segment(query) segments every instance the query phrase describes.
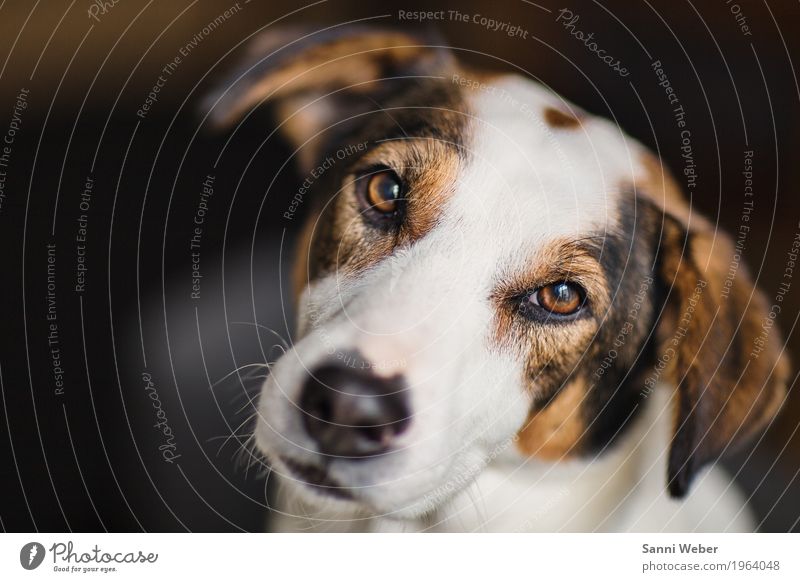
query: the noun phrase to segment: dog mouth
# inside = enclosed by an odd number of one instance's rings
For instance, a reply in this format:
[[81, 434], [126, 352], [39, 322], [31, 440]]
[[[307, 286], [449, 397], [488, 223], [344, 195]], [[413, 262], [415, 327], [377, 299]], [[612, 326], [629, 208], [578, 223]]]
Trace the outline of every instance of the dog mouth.
[[353, 497], [349, 490], [334, 479], [330, 477], [326, 468], [302, 463], [290, 458], [280, 456], [282, 461], [293, 475], [298, 478], [301, 482], [323, 494], [340, 499], [352, 500]]

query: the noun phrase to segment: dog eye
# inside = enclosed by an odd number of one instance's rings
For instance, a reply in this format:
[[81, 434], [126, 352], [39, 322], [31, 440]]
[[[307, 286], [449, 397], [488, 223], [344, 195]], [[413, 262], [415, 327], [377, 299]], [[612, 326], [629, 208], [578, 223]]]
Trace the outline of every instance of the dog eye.
[[370, 209], [384, 215], [389, 215], [395, 213], [399, 207], [399, 203], [402, 193], [402, 184], [398, 176], [392, 170], [384, 170], [376, 173], [369, 177], [367, 182], [365, 198]]
[[571, 315], [578, 312], [583, 307], [585, 300], [585, 292], [582, 287], [574, 283], [565, 281], [562, 281], [541, 287], [528, 296], [528, 302], [555, 315]]

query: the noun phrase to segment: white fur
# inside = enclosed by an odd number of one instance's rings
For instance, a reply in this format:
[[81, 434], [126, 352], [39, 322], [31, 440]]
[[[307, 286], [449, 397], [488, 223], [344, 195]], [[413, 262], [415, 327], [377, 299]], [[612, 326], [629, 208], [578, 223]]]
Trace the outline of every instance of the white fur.
[[[708, 531], [745, 532], [753, 530], [754, 520], [744, 498], [723, 469], [713, 465], [699, 475], [690, 495], [684, 501], [669, 498], [665, 486], [666, 445], [671, 434], [669, 388], [663, 385], [650, 396], [645, 412], [618, 446], [593, 460], [564, 461], [554, 464], [523, 457], [510, 448], [491, 462], [476, 480], [455, 498], [424, 519], [369, 518], [342, 513], [317, 513], [301, 504], [293, 507], [293, 516], [283, 515], [270, 525], [277, 531], [393, 531], [526, 532], [581, 532], [604, 531], [631, 532], [697, 532]], [[310, 510], [316, 519], [298, 518]]]

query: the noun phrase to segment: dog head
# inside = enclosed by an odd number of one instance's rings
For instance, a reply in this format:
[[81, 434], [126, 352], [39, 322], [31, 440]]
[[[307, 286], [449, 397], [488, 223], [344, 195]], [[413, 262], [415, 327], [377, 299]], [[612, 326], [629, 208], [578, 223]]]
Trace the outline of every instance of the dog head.
[[452, 52], [433, 41], [409, 33], [368, 28], [335, 27], [319, 33], [272, 32], [254, 43], [244, 65], [207, 103], [214, 124], [232, 125], [262, 103], [271, 108], [303, 174], [303, 184], [292, 204], [307, 211], [294, 273], [299, 327], [293, 347], [275, 363], [261, 393], [256, 431], [257, 444], [298, 495], [312, 504], [334, 503], [372, 513], [415, 516], [428, 512], [469, 483], [495, 456], [516, 453], [553, 461], [599, 453], [624, 431], [652, 389], [673, 389], [674, 425], [666, 482], [672, 495], [683, 496], [699, 468], [764, 426], [776, 412], [784, 395], [787, 370], [777, 330], [766, 328], [768, 306], [742, 266], [732, 267], [735, 249], [730, 239], [692, 211], [659, 160], [609, 122], [586, 114], [537, 83], [514, 74], [486, 75], [460, 67]]

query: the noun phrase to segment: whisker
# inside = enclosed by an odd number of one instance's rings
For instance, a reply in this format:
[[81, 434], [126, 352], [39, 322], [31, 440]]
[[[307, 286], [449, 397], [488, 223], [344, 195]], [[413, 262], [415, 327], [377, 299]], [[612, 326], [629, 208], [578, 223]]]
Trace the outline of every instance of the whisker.
[[263, 330], [268, 332], [275, 336], [279, 341], [281, 346], [286, 349], [290, 348], [288, 341], [276, 331], [261, 324], [253, 322], [248, 322], [239, 321], [235, 322], [230, 322], [231, 325], [247, 325], [255, 327], [260, 330]]
[[245, 364], [237, 367], [233, 370], [222, 377], [211, 385], [212, 390], [227, 379], [243, 370], [250, 368], [256, 368], [265, 369], [269, 372], [270, 368], [270, 364], [258, 362], [256, 363]]
[[225, 439], [222, 444], [217, 451], [216, 455], [219, 456], [222, 450], [230, 439], [234, 438], [238, 438], [245, 435], [239, 435], [238, 431], [249, 422], [253, 421], [255, 417], [255, 413], [250, 415], [232, 431], [230, 435], [219, 436], [208, 439], [209, 441], [214, 440], [221, 438]]
[[272, 512], [272, 507], [271, 507], [268, 493], [269, 489], [269, 484], [273, 471], [271, 466], [267, 466], [264, 483], [264, 503], [268, 510]]
[[[234, 400], [241, 397], [247, 398], [247, 402], [240, 407], [236, 411], [236, 415], [240, 414], [246, 410], [250, 406], [256, 407], [258, 405], [255, 401], [257, 396], [260, 391], [261, 383], [249, 391], [245, 390], [244, 393], [235, 397]], [[266, 376], [261, 377], [262, 378], [266, 379]]]

